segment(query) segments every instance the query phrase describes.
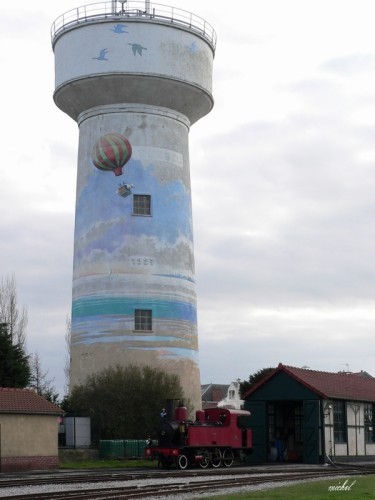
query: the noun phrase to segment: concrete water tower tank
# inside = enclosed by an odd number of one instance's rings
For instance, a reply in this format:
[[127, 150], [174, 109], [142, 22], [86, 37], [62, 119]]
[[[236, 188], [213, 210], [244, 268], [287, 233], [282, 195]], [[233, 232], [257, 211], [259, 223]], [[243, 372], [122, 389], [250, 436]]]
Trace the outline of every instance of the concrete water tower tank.
[[195, 408], [200, 408], [200, 379], [199, 368], [188, 135], [190, 126], [212, 110], [212, 69], [216, 39], [215, 31], [206, 21], [186, 11], [163, 5], [133, 1], [109, 1], [82, 6], [61, 15], [52, 26], [52, 43], [55, 56], [55, 85], [54, 100], [57, 106], [78, 123], [79, 131], [72, 308], [71, 387], [84, 381], [86, 377], [109, 366], [133, 364], [152, 366], [179, 375], [185, 394]]

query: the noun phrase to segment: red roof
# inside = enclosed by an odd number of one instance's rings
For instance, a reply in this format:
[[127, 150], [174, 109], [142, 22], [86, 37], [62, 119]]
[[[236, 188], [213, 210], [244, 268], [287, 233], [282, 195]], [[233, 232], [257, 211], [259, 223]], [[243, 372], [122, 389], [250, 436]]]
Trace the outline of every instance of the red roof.
[[0, 388], [0, 413], [35, 414], [53, 414], [58, 415], [64, 413], [62, 409], [55, 404], [48, 401], [37, 394], [34, 390], [28, 389], [6, 388]]
[[244, 396], [245, 398], [254, 392], [271, 378], [281, 371], [285, 373], [324, 399], [332, 398], [337, 399], [351, 400], [375, 402], [375, 378], [369, 378], [368, 374], [339, 372], [340, 373], [325, 372], [287, 366], [280, 363], [277, 368], [261, 381], [250, 389]]

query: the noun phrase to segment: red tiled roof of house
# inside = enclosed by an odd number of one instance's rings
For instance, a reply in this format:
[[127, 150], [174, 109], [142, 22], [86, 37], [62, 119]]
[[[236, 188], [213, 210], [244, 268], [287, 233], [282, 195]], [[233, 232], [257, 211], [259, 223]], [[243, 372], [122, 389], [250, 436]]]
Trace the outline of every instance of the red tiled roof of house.
[[0, 388], [0, 413], [14, 413], [21, 414], [19, 413], [34, 414], [54, 414], [58, 415], [63, 413], [63, 410], [55, 404], [48, 401], [37, 394], [34, 390], [28, 389], [6, 388]]
[[299, 368], [283, 365], [280, 363], [277, 368], [244, 395], [246, 397], [255, 391], [268, 380], [281, 371], [287, 374], [306, 387], [324, 399], [330, 399], [328, 398], [375, 402], [375, 378], [364, 377], [362, 373], [353, 373], [341, 372], [337, 373], [318, 371], [303, 368]]

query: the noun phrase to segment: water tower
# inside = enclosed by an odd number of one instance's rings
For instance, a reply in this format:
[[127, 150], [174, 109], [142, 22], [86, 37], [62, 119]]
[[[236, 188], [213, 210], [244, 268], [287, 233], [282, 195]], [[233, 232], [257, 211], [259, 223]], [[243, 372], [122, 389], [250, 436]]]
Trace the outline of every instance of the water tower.
[[215, 47], [215, 31], [203, 19], [186, 11], [148, 2], [126, 1], [112, 1], [85, 5], [61, 15], [52, 26], [52, 43], [55, 56], [55, 85], [54, 100], [57, 106], [77, 122], [79, 129], [72, 306], [71, 386], [83, 382], [86, 376], [110, 366], [133, 364], [153, 366], [180, 376], [185, 393], [195, 408], [200, 407], [200, 379], [198, 357], [198, 344], [188, 137], [190, 126], [212, 110], [212, 69]]

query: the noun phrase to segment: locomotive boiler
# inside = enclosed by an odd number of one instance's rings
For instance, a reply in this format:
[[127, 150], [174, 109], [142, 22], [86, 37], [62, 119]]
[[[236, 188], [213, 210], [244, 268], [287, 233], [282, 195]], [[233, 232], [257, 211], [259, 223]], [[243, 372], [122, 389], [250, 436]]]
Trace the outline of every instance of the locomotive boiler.
[[231, 467], [234, 461], [244, 461], [246, 457], [252, 450], [252, 432], [250, 428], [250, 412], [242, 410], [215, 408], [197, 411], [195, 421], [188, 421], [187, 416], [187, 408], [181, 405], [175, 409], [174, 419], [161, 418], [158, 433], [157, 446], [153, 445], [151, 440], [145, 451], [146, 457], [156, 459], [165, 468], [175, 465], [181, 469], [197, 464], [203, 468], [211, 466], [216, 468], [222, 466]]

